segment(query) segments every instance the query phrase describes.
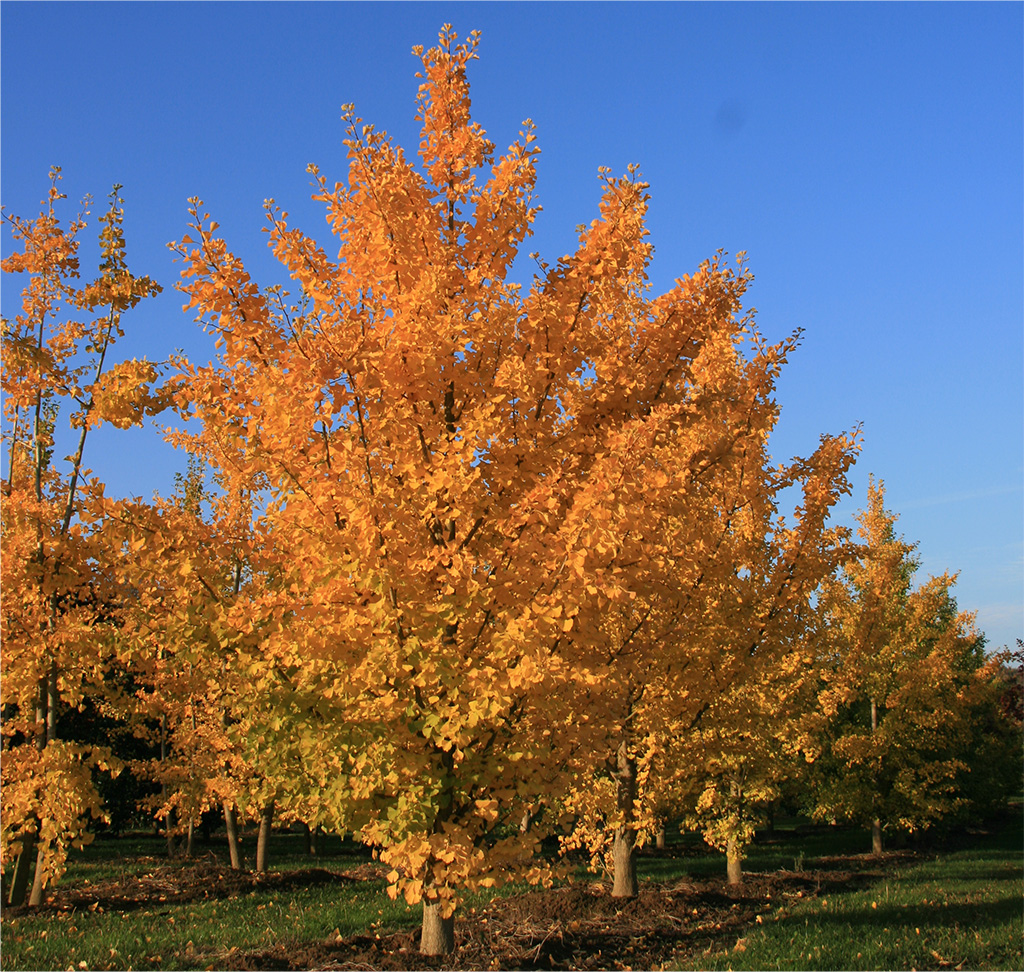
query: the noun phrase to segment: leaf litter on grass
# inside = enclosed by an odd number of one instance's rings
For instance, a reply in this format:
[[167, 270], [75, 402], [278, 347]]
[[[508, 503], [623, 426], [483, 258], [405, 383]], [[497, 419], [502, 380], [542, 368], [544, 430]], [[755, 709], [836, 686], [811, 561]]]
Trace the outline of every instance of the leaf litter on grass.
[[[743, 885], [728, 887], [722, 875], [644, 882], [636, 899], [613, 899], [605, 886], [580, 881], [549, 890], [528, 890], [487, 900], [478, 898], [461, 908], [456, 918], [457, 953], [440, 959], [419, 955], [419, 929], [399, 928], [383, 917], [357, 933], [343, 934], [337, 929], [321, 938], [286, 938], [288, 930], [279, 928], [272, 944], [226, 940], [220, 947], [196, 944], [177, 959], [192, 968], [255, 970], [273, 969], [370, 970], [410, 969], [644, 969], [702, 967], [727, 954], [739, 961], [752, 929], [785, 919], [809, 902], [831, 912], [835, 895], [881, 887], [877, 882], [919, 857], [904, 851], [877, 858], [855, 855], [815, 859], [813, 869], [746, 873]], [[67, 915], [84, 910], [125, 914], [202, 904], [207, 901], [281, 895], [273, 904], [287, 912], [290, 893], [319, 886], [335, 901], [354, 895], [369, 902], [377, 891], [369, 886], [383, 880], [384, 867], [369, 861], [341, 872], [315, 867], [258, 874], [232, 870], [212, 857], [184, 863], [155, 858], [138, 859], [135, 867], [103, 880], [58, 886], [49, 893], [43, 914]], [[105, 967], [127, 968], [126, 959], [116, 955]]]

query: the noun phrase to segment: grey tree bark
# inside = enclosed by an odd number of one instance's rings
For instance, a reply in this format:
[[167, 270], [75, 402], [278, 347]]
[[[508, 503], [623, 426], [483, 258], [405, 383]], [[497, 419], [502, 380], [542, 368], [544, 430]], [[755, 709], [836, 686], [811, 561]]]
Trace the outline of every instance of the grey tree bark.
[[234, 870], [241, 870], [241, 861], [238, 838], [237, 817], [234, 807], [226, 800], [223, 805], [231, 865]]
[[[742, 884], [742, 846], [736, 836], [730, 836], [727, 841], [726, 855], [727, 859], [727, 884], [732, 885]], [[739, 805], [742, 797], [742, 790], [739, 780], [733, 778], [730, 782], [730, 797], [734, 801], [735, 811], [735, 817], [733, 821], [734, 831], [738, 829], [741, 821]]]
[[742, 884], [743, 879], [742, 872], [742, 853], [739, 842], [735, 837], [730, 837], [727, 842], [727, 883], [730, 885], [737, 885]]
[[[58, 697], [57, 684], [57, 667], [51, 664], [48, 674], [40, 682], [40, 703], [45, 714], [45, 743], [49, 744], [56, 739], [56, 724]], [[43, 903], [44, 850], [41, 846], [37, 852], [31, 892], [29, 898], [29, 906], [38, 907]], [[43, 746], [36, 744], [41, 751]]]
[[636, 761], [629, 754], [625, 739], [619, 745], [616, 758], [617, 800], [619, 810], [623, 813], [622, 822], [613, 835], [613, 880], [612, 897], [636, 897], [638, 893], [638, 884], [636, 868], [636, 833], [633, 821], [633, 812], [636, 796]]
[[265, 806], [262, 813], [257, 841], [256, 862], [256, 873], [266, 873], [269, 843], [274, 813], [274, 801], [270, 800]]
[[8, 904], [14, 906], [25, 904], [34, 857], [36, 852], [36, 833], [34, 831], [22, 838], [22, 850], [17, 858], [8, 897]]
[[[872, 843], [872, 853], [877, 856], [882, 854], [883, 849], [881, 819], [876, 816], [872, 821], [871, 827]], [[874, 698], [871, 701], [871, 726], [873, 735], [877, 731], [878, 727], [878, 719], [877, 704]], [[876, 796], [877, 794], [877, 784], [876, 786]]]
[[446, 918], [441, 916], [440, 905], [436, 902], [423, 902], [423, 918], [420, 950], [421, 954], [430, 956], [445, 955], [453, 953], [455, 949], [454, 922], [454, 913]]

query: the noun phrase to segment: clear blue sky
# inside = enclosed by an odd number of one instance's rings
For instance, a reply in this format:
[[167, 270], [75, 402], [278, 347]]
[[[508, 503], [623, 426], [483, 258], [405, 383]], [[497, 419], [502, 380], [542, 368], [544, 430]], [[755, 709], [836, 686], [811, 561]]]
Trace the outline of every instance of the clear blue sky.
[[[1023, 7], [1020, 3], [878, 4], [521, 4], [5, 3], [0, 11], [1, 197], [8, 211], [33, 216], [45, 191], [48, 166], [59, 163], [71, 202], [90, 192], [101, 203], [113, 182], [123, 183], [130, 265], [164, 283], [165, 294], [130, 316], [120, 355], [162, 359], [177, 347], [205, 362], [212, 344], [183, 312], [166, 243], [186, 232], [186, 197], [200, 195], [233, 248], [264, 283], [280, 278], [261, 236], [263, 199], [274, 196], [310, 234], [326, 239], [321, 210], [310, 201], [306, 163], [316, 161], [330, 180], [344, 176], [343, 102], [414, 151], [415, 44], [430, 45], [446, 20], [461, 34], [482, 30], [481, 59], [470, 68], [475, 117], [501, 148], [513, 140], [526, 116], [538, 126], [540, 216], [533, 248], [552, 259], [573, 248], [574, 227], [596, 215], [598, 165], [620, 172], [636, 161], [651, 184], [652, 281], [659, 292], [719, 248], [748, 251], [761, 329], [772, 339], [804, 327], [805, 342], [779, 384], [783, 417], [773, 445], [780, 459], [812, 451], [819, 435], [863, 424], [865, 444], [843, 520], [864, 503], [868, 472], [882, 477], [906, 538], [919, 542], [923, 574], [960, 570], [958, 597], [997, 646], [1024, 636], [1024, 399], [1024, 298]], [[86, 457], [116, 494], [167, 492], [184, 462], [151, 431], [97, 434]], [[3, 313], [13, 314], [18, 286], [3, 281]]]

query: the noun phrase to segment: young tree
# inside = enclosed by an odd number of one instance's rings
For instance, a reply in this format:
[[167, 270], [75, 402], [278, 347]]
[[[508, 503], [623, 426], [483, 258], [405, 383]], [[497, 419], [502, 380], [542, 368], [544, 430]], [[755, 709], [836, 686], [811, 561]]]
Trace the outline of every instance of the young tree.
[[[45, 886], [61, 874], [69, 845], [87, 841], [86, 820], [103, 815], [91, 776], [93, 769], [115, 766], [107, 747], [71, 744], [56, 738], [59, 707], [78, 705], [87, 693], [102, 692], [111, 655], [112, 608], [120, 599], [94, 509], [102, 494], [102, 484], [88, 477], [83, 461], [87, 431], [105, 420], [123, 429], [162, 404], [149, 388], [157, 370], [146, 361], [109, 365], [108, 350], [121, 334], [121, 314], [161, 289], [147, 277], [134, 277], [125, 261], [121, 200], [116, 186], [102, 218], [100, 275], [94, 282], [79, 287], [78, 235], [86, 224], [82, 213], [65, 230], [57, 216], [60, 170], [54, 167], [43, 211], [34, 221], [3, 214], [20, 249], [2, 261], [3, 272], [28, 274], [19, 315], [3, 321], [4, 436], [9, 446], [2, 519], [4, 555], [2, 559], [4, 671], [3, 690], [3, 824], [0, 828], [0, 859], [5, 864], [17, 857], [9, 901], [18, 905], [25, 897], [30, 861], [36, 857], [30, 904], [40, 904]], [[74, 447], [65, 472], [53, 460], [53, 450], [66, 444], [58, 422], [68, 421]]]
[[[804, 745], [808, 733], [799, 705], [810, 668], [809, 637], [814, 628], [814, 594], [841, 560], [845, 546], [845, 531], [827, 526], [832, 505], [849, 489], [846, 477], [857, 447], [854, 439], [825, 437], [813, 457], [772, 470], [765, 443], [776, 416], [770, 379], [777, 366], [762, 349], [749, 364], [744, 379], [722, 393], [738, 410], [722, 426], [735, 440], [734, 450], [700, 476], [700, 490], [653, 531], [658, 557], [637, 582], [627, 653], [633, 695], [628, 727], [638, 759], [635, 775], [615, 767], [617, 787], [595, 787], [583, 776], [573, 806], [584, 812], [568, 847], [585, 842], [592, 853], [606, 847], [614, 872], [613, 894], [627, 896], [637, 892], [632, 846], [657, 834], [660, 803], [683, 810], [687, 794], [703, 793], [699, 816], [691, 817], [714, 843], [730, 847], [731, 871], [738, 880], [740, 850], [752, 833], [752, 821], [737, 811], [768, 795], [786, 754]], [[778, 494], [798, 483], [804, 496], [791, 527], [779, 516]], [[628, 807], [634, 819], [623, 824], [614, 811]], [[653, 637], [653, 642], [643, 651], [637, 641]], [[626, 800], [621, 799], [623, 782], [630, 784]]]
[[237, 844], [238, 811], [247, 803], [245, 796], [263, 778], [252, 739], [265, 708], [265, 694], [252, 684], [247, 658], [259, 645], [259, 627], [249, 614], [249, 604], [261, 596], [266, 578], [261, 571], [261, 523], [249, 499], [251, 491], [222, 492], [206, 485], [202, 460], [190, 453], [188, 475], [178, 477], [177, 493], [169, 499], [111, 501], [105, 507], [107, 537], [118, 548], [117, 571], [121, 583], [129, 592], [117, 641], [120, 661], [132, 677], [136, 692], [122, 703], [125, 714], [153, 744], [157, 757], [135, 769], [160, 784], [160, 792], [149, 800], [150, 808], [165, 822], [169, 853], [175, 853], [177, 832], [189, 829], [208, 809], [223, 809], [233, 867], [242, 866]]
[[[617, 180], [603, 170], [599, 216], [581, 230], [577, 251], [541, 268], [528, 289], [511, 281], [511, 265], [532, 227], [536, 148], [531, 124], [501, 157], [471, 116], [466, 66], [476, 55], [477, 35], [461, 44], [448, 26], [422, 58], [420, 172], [387, 137], [348, 113], [349, 174], [333, 186], [311, 166], [335, 241], [331, 256], [268, 202], [270, 246], [301, 290], [293, 303], [280, 287], [258, 288], [194, 200], [193, 232], [174, 247], [184, 264], [182, 290], [217, 338], [221, 357], [213, 367], [185, 367], [180, 404], [201, 422], [203, 449], [227, 483], [240, 476], [263, 484], [274, 587], [256, 608], [263, 635], [251, 678], [256, 685], [287, 679], [304, 698], [315, 684], [324, 696], [306, 733], [329, 724], [333, 750], [321, 814], [381, 848], [393, 892], [424, 903], [423, 952], [446, 952], [453, 947], [452, 917], [461, 889], [547, 875], [532, 853], [553, 812], [520, 833], [523, 812], [561, 797], [582, 761], [605, 760], [604, 744], [614, 736], [627, 802], [638, 736], [631, 724], [641, 686], [629, 673], [660, 648], [659, 633], [674, 624], [666, 595], [640, 593], [665, 584], [660, 530], [673, 517], [705, 545], [686, 571], [716, 565], [698, 516], [707, 506], [704, 481], [717, 466], [741, 467], [738, 444], [769, 410], [764, 379], [784, 356], [785, 347], [758, 350], [751, 365], [739, 362], [740, 301], [750, 276], [715, 259], [657, 299], [647, 297], [646, 188], [633, 169]], [[300, 726], [312, 709], [303, 704], [286, 715]], [[591, 690], [596, 710], [578, 705]], [[623, 840], [632, 828], [624, 806]]]
[[867, 507], [860, 515], [861, 551], [829, 589], [824, 602], [831, 622], [820, 702], [830, 722], [824, 733], [823, 754], [816, 780], [814, 813], [820, 817], [842, 817], [871, 824], [873, 853], [881, 854], [884, 829], [908, 832], [923, 829], [963, 808], [967, 802], [958, 781], [969, 768], [967, 761], [971, 733], [969, 696], [976, 672], [983, 664], [983, 639], [973, 626], [973, 616], [958, 612], [950, 590], [955, 578], [944, 574], [915, 589], [912, 580], [917, 567], [912, 546], [895, 534], [896, 516], [884, 508], [884, 485], [870, 482]]

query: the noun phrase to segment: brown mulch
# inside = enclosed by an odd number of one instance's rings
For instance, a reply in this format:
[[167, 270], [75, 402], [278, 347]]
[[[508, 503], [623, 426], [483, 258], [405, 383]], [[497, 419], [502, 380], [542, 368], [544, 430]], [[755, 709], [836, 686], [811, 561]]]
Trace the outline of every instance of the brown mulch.
[[[669, 963], [698, 968], [709, 953], [742, 948], [745, 934], [757, 924], [783, 918], [792, 899], [827, 894], [836, 889], [867, 884], [880, 876], [878, 859], [850, 857], [830, 859], [821, 870], [746, 875], [742, 886], [728, 887], [722, 878], [662, 883], [645, 882], [636, 899], [613, 899], [605, 886], [582, 883], [498, 898], [485, 907], [462, 909], [456, 916], [456, 954], [440, 960], [418, 954], [419, 930], [382, 934], [372, 933], [258, 950], [236, 950], [208, 957], [212, 968], [248, 970], [577, 969], [658, 969]], [[211, 858], [169, 868], [160, 858], [149, 859], [144, 873], [51, 890], [45, 907], [63, 911], [77, 909], [122, 911], [242, 895], [257, 889], [288, 889], [327, 883], [343, 885], [382, 877], [386, 869], [369, 861], [342, 873], [314, 868], [260, 875], [228, 868]]]
[[[145, 862], [148, 871], [140, 875], [125, 874], [117, 878], [96, 882], [86, 882], [65, 888], [59, 885], [47, 892], [46, 908], [59, 911], [81, 910], [126, 911], [152, 907], [157, 904], [185, 904], [205, 900], [235, 897], [258, 889], [286, 891], [312, 885], [335, 883], [340, 885], [383, 878], [388, 869], [377, 863], [367, 862], [341, 872], [315, 868], [258, 874], [225, 866], [212, 857], [196, 859], [185, 865], [168, 866], [165, 858], [136, 858], [133, 863]], [[10, 914], [20, 911], [11, 907]]]

